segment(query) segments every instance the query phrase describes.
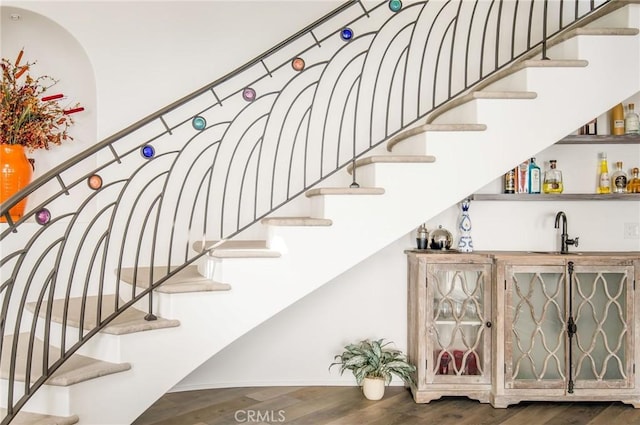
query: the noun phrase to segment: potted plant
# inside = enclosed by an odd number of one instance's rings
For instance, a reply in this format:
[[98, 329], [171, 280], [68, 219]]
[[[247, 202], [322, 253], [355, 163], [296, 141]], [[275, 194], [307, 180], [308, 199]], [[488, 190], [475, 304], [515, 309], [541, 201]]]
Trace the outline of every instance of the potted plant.
[[[63, 141], [72, 139], [68, 133], [68, 129], [74, 122], [71, 115], [84, 109], [77, 104], [66, 109], [58, 103], [64, 98], [64, 94], [45, 95], [58, 81], [49, 76], [32, 77], [29, 72], [35, 62], [26, 62], [21, 64], [23, 53], [21, 49], [14, 63], [2, 57], [1, 66], [2, 70], [0, 114], [0, 199], [2, 203], [31, 182], [32, 165], [26, 157], [25, 149], [30, 152], [36, 149], [49, 149], [51, 145], [60, 145]], [[25, 205], [24, 199], [10, 209], [10, 214], [13, 220], [19, 219], [23, 213]], [[0, 221], [6, 221], [4, 215]]]
[[393, 374], [400, 378], [407, 384], [414, 383], [413, 373], [417, 369], [408, 362], [406, 356], [399, 350], [388, 347], [393, 342], [385, 342], [383, 338], [378, 340], [364, 340], [354, 344], [346, 345], [343, 353], [335, 356], [334, 361], [329, 368], [339, 364], [341, 376], [345, 370], [350, 370], [354, 375], [358, 384], [362, 386], [363, 393], [367, 399], [378, 400], [383, 397], [385, 388], [391, 381]]

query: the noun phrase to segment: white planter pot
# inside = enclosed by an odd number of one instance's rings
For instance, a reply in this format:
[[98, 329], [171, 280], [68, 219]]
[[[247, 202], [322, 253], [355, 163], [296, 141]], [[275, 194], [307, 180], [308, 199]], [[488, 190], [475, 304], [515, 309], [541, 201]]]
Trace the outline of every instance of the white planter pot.
[[362, 389], [365, 397], [370, 400], [380, 400], [384, 396], [385, 388], [385, 382], [383, 378], [365, 378], [363, 381]]

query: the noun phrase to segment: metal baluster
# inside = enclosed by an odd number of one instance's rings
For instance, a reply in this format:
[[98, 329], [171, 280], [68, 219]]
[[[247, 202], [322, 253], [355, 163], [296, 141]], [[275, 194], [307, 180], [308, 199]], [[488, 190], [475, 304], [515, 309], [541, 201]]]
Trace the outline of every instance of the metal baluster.
[[542, 49], [542, 59], [545, 60], [549, 60], [549, 57], [547, 55], [547, 30], [548, 8], [548, 0], [544, 0], [543, 24], [543, 28]]

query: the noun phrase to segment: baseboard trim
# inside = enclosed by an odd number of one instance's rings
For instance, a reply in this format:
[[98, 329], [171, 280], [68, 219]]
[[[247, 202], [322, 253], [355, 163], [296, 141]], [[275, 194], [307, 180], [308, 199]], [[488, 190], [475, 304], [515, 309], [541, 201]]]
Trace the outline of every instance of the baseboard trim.
[[[355, 380], [285, 380], [281, 381], [246, 381], [224, 382], [219, 382], [204, 384], [179, 384], [170, 389], [168, 393], [192, 391], [213, 389], [226, 388], [264, 387], [283, 387], [292, 386], [296, 387], [317, 386], [356, 386]], [[389, 386], [405, 386], [403, 381], [393, 379]]]

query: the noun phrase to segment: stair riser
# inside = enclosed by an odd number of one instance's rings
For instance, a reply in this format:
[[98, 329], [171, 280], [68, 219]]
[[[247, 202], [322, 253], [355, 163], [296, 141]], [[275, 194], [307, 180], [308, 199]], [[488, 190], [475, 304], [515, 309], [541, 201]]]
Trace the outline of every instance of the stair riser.
[[[48, 414], [59, 416], [69, 416], [73, 414], [70, 407], [72, 395], [70, 391], [70, 387], [65, 387], [51, 386], [43, 385], [25, 405], [24, 410], [35, 413]], [[14, 397], [20, 396], [25, 386], [21, 381], [14, 384]], [[9, 390], [8, 381], [4, 379], [0, 379], [0, 393], [4, 395]], [[0, 407], [6, 408], [6, 396], [0, 397]]]
[[625, 7], [623, 7], [606, 15], [589, 25], [589, 27], [600, 28], [631, 27], [629, 28], [640, 28], [640, 20], [639, 22], [640, 15], [638, 12], [640, 9], [640, 4], [630, 4]]
[[[582, 97], [597, 99], [602, 103], [613, 105], [635, 94], [638, 90], [640, 77], [637, 66], [640, 56], [640, 35], [635, 36], [618, 37], [608, 36], [582, 36], [578, 38], [580, 54], [583, 58], [589, 61], [589, 66], [596, 74], [600, 76], [598, 80], [592, 81], [583, 92]], [[612, 42], [618, 48], [625, 53], [624, 55], [616, 54], [611, 48]], [[594, 108], [593, 116], [602, 112]]]
[[[206, 359], [199, 357], [193, 360], [188, 351], [180, 350], [180, 362], [176, 362], [176, 352], [168, 347], [158, 348], [158, 341], [169, 341], [177, 347], [189, 347], [197, 352], [208, 353], [210, 349], [204, 349], [194, 341], [203, 341], [207, 328], [211, 329], [211, 323], [203, 320], [202, 326], [187, 337], [186, 341], [180, 338], [184, 333], [179, 327], [119, 336], [122, 347], [122, 357], [136, 361], [132, 369], [124, 372], [103, 376], [66, 387], [45, 385], [31, 398], [25, 407], [26, 411], [61, 416], [76, 414], [82, 419], [93, 418], [85, 424], [100, 425], [126, 424], [139, 415], [140, 406], [148, 406], [169, 389], [189, 371]], [[138, 390], [132, 392], [136, 395], [136, 403], [114, 404], [117, 399], [118, 388], [124, 385]], [[208, 300], [199, 293], [202, 304], [191, 305], [191, 309], [206, 311]], [[0, 380], [0, 391], [6, 395], [7, 380]], [[22, 384], [16, 384], [16, 395], [21, 390]], [[7, 398], [1, 397], [0, 402], [5, 403]], [[171, 368], [166, 368], [166, 364], [172, 364]], [[232, 340], [226, 339], [225, 346]]]
[[[168, 341], [171, 337], [172, 333], [176, 332], [176, 328], [167, 328], [121, 335], [98, 334], [81, 348], [77, 353], [90, 357], [111, 362], [127, 362], [138, 358], [140, 347], [146, 344], [153, 344], [158, 339], [166, 338]], [[160, 312], [158, 308], [154, 306], [154, 311], [157, 315], [165, 317]]]
[[[266, 276], [272, 276], [283, 271], [280, 258], [226, 258], [204, 257], [198, 264], [198, 270], [206, 278], [220, 282], [232, 282], [235, 288], [235, 282], [241, 282], [255, 279], [265, 281]], [[246, 266], [250, 263], [250, 267]]]
[[[101, 332], [92, 337], [88, 342], [81, 346], [77, 353], [83, 355], [97, 359], [112, 362], [122, 362], [127, 345], [122, 343], [121, 337], [125, 335], [117, 335]], [[49, 329], [49, 342], [51, 346], [60, 348], [62, 337], [62, 324], [57, 321], [53, 320]], [[77, 342], [79, 337], [77, 328], [68, 324], [66, 331], [66, 337], [65, 342], [67, 349]], [[40, 318], [35, 333], [38, 338], [44, 339], [44, 319]], [[137, 308], [146, 310], [148, 305], [148, 299], [143, 299], [133, 305]], [[24, 313], [34, 316], [29, 311]], [[125, 285], [130, 289], [129, 285]]]
[[360, 217], [378, 209], [385, 204], [385, 194], [380, 195], [348, 195], [334, 196], [330, 195], [314, 197], [311, 201], [311, 212], [314, 217], [321, 217], [330, 218], [334, 224], [343, 220], [356, 220]]
[[[547, 57], [553, 59], [559, 58], [566, 59], [584, 59], [580, 55], [577, 41], [577, 37], [573, 37], [549, 48], [547, 52]], [[534, 59], [542, 59], [542, 55], [539, 56]]]
[[[429, 148], [433, 143], [477, 143], [476, 139], [483, 137], [483, 131], [465, 131], [461, 132], [427, 132], [411, 136], [393, 147], [393, 154], [412, 155], [410, 154], [423, 155], [434, 155]], [[436, 156], [436, 162], [439, 160]]]

